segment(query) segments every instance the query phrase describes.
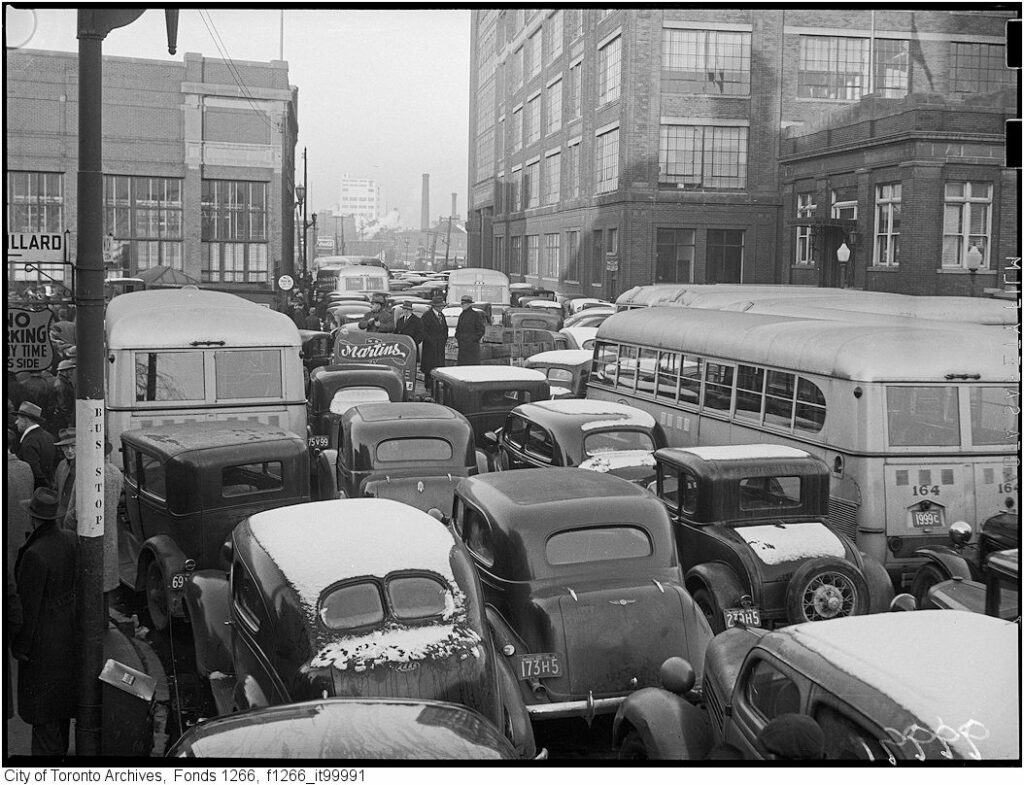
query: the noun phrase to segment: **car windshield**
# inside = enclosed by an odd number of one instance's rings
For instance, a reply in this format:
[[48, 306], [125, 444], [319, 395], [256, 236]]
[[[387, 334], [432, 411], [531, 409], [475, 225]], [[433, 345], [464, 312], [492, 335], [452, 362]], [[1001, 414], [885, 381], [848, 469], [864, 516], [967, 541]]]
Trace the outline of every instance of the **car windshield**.
[[546, 559], [553, 566], [605, 561], [609, 560], [648, 557], [654, 552], [650, 537], [644, 530], [634, 526], [609, 526], [562, 531], [550, 537], [546, 545]]
[[453, 456], [453, 447], [448, 441], [438, 438], [406, 438], [404, 439], [392, 439], [380, 442], [376, 449], [376, 461], [383, 463], [394, 462], [439, 461], [450, 460]]
[[584, 436], [584, 452], [590, 457], [611, 451], [628, 450], [640, 450], [653, 451], [655, 447], [651, 436], [646, 432], [635, 430], [610, 430], [591, 433]]
[[384, 608], [378, 585], [370, 580], [342, 585], [330, 590], [322, 597], [320, 605], [320, 619], [327, 628], [337, 630], [352, 629], [380, 623], [384, 620]]
[[443, 616], [446, 610], [455, 607], [450, 590], [439, 580], [431, 576], [415, 575], [392, 577], [386, 587], [388, 602], [396, 619], [406, 621], [423, 619]]
[[546, 370], [546, 374], [549, 381], [556, 382], [563, 382], [567, 383], [572, 381], [573, 375], [571, 371], [561, 368], [551, 367]]

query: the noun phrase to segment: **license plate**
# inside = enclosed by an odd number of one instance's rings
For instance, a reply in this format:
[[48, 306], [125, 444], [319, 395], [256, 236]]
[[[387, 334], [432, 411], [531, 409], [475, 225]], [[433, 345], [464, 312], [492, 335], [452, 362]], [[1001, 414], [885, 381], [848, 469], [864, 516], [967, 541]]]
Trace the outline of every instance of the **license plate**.
[[324, 448], [328, 447], [329, 441], [328, 437], [323, 435], [316, 436], [310, 436], [308, 439], [309, 446], [315, 448]]
[[556, 653], [540, 653], [534, 654], [519, 656], [519, 677], [524, 680], [535, 678], [557, 677], [561, 675], [560, 661]]
[[172, 576], [171, 579], [171, 588], [174, 590], [180, 590], [184, 588], [185, 580], [185, 575], [180, 573]]
[[922, 512], [916, 510], [913, 514], [912, 524], [914, 528], [935, 527], [941, 525], [941, 516], [939, 512], [935, 511]]
[[727, 628], [733, 628], [739, 621], [749, 627], [761, 627], [761, 621], [759, 609], [755, 608], [733, 608], [725, 610], [725, 623]]

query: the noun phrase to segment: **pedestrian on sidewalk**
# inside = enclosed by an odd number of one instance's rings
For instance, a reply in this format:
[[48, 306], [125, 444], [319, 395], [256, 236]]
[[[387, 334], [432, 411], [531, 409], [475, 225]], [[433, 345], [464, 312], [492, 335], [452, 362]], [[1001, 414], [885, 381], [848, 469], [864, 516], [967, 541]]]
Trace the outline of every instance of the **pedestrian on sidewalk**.
[[77, 538], [75, 534], [61, 528], [56, 521], [58, 500], [55, 492], [48, 488], [38, 488], [26, 506], [34, 531], [19, 552], [15, 567], [17, 590], [22, 602], [23, 624], [11, 644], [12, 654], [18, 662], [18, 713], [24, 722], [32, 726], [31, 752], [39, 756], [64, 756], [68, 750], [70, 723], [75, 711], [77, 662], [76, 627]]
[[486, 331], [487, 321], [485, 316], [473, 307], [473, 298], [469, 295], [463, 295], [461, 299], [462, 312], [459, 316], [455, 333], [458, 349], [457, 365], [462, 366], [480, 364], [480, 345]]
[[21, 436], [17, 451], [18, 456], [30, 466], [33, 472], [35, 488], [52, 487], [56, 453], [53, 436], [42, 427], [43, 419], [41, 406], [24, 400], [17, 409], [16, 426]]
[[34, 478], [31, 468], [13, 453], [18, 440], [16, 433], [8, 430], [7, 434], [6, 499], [6, 515], [4, 526], [6, 565], [12, 576], [18, 551], [25, 543], [32, 530], [28, 514], [22, 504], [30, 500], [34, 490]]
[[[60, 439], [54, 444], [60, 454], [60, 459], [54, 473], [54, 485], [58, 500], [58, 520], [63, 525], [69, 509], [74, 510], [75, 502], [74, 496], [76, 475], [76, 428], [64, 428], [58, 435]], [[70, 530], [75, 531], [76, 526], [71, 526]]]

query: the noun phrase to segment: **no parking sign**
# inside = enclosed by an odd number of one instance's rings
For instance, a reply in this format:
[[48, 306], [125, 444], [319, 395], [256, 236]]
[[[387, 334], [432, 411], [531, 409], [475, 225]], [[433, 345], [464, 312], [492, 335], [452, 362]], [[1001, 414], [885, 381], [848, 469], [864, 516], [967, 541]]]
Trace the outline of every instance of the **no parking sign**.
[[53, 359], [53, 347], [49, 336], [50, 326], [53, 317], [50, 310], [35, 311], [10, 307], [7, 311], [7, 370], [11, 372], [42, 370], [51, 366]]

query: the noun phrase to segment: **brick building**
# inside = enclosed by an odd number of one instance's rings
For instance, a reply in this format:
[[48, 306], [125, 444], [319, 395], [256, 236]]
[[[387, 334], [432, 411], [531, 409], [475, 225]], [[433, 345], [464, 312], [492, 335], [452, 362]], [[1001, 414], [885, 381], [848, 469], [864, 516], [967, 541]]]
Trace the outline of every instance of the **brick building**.
[[[158, 264], [174, 268], [216, 288], [267, 301], [277, 276], [294, 271], [294, 151], [297, 132], [297, 89], [288, 84], [288, 63], [227, 62], [188, 53], [181, 62], [105, 56], [103, 67], [103, 105], [104, 234], [111, 235], [121, 246], [120, 261], [110, 265], [109, 275], [131, 276]], [[9, 232], [68, 232], [73, 262], [77, 225], [78, 113], [77, 54], [28, 50], [6, 50], [6, 133], [7, 167], [6, 200]], [[24, 280], [26, 273], [17, 269], [11, 277]], [[49, 269], [54, 277], [64, 276], [62, 269]]]
[[[924, 293], [963, 293], [967, 276], [944, 274], [965, 269], [967, 250], [978, 246], [982, 257], [979, 285], [993, 285], [1016, 240], [1017, 179], [1000, 170], [1001, 122], [1016, 115], [1016, 72], [1005, 69], [1005, 23], [1015, 12], [974, 4], [970, 10], [653, 8], [609, 9], [475, 9], [472, 22], [469, 163], [469, 265], [492, 267], [563, 292], [612, 297], [631, 286], [662, 282], [766, 282], [838, 285], [840, 272], [834, 253], [845, 240], [850, 251], [845, 282], [861, 287]], [[895, 254], [894, 230], [908, 232], [897, 257], [875, 264], [869, 247]], [[977, 224], [967, 232], [942, 230], [945, 221]], [[908, 193], [930, 196], [901, 210]]]

